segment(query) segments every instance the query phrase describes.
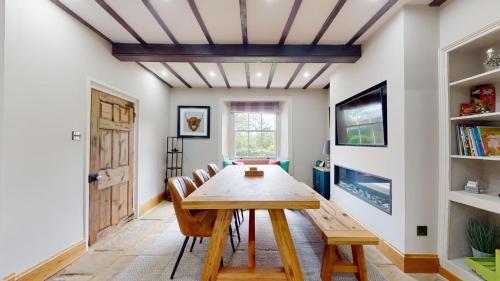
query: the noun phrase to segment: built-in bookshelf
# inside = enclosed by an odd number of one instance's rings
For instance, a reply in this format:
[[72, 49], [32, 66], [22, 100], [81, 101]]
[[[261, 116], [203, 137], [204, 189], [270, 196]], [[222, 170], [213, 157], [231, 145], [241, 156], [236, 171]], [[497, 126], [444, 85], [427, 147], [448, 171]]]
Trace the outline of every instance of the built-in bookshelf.
[[[441, 83], [440, 98], [440, 194], [439, 251], [441, 265], [448, 270], [464, 280], [483, 280], [477, 275], [471, 271], [463, 260], [473, 255], [466, 234], [466, 225], [470, 219], [477, 219], [500, 225], [500, 157], [463, 155], [460, 151], [460, 145], [457, 140], [457, 125], [478, 126], [493, 126], [500, 127], [500, 68], [493, 69], [483, 66], [486, 50], [492, 47], [500, 49], [500, 24], [471, 36], [443, 50], [440, 56]], [[470, 102], [471, 86], [490, 85], [495, 87], [497, 93], [496, 102], [496, 112], [487, 113], [464, 116], [460, 116], [460, 104]], [[463, 189], [468, 180], [478, 181], [488, 188], [486, 193], [480, 194], [469, 193]]]

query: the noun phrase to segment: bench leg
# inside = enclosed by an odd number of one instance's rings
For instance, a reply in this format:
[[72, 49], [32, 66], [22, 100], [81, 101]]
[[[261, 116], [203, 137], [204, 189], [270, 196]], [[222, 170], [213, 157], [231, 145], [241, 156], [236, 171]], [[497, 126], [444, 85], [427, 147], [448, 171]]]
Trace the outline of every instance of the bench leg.
[[321, 271], [321, 280], [324, 281], [331, 281], [332, 276], [334, 268], [334, 261], [336, 248], [335, 245], [330, 245], [326, 244], [324, 248], [323, 258], [322, 262]]
[[358, 269], [356, 275], [357, 279], [360, 281], [368, 281], [366, 265], [364, 255], [363, 246], [361, 245], [351, 245], [353, 260], [354, 265], [356, 265]]

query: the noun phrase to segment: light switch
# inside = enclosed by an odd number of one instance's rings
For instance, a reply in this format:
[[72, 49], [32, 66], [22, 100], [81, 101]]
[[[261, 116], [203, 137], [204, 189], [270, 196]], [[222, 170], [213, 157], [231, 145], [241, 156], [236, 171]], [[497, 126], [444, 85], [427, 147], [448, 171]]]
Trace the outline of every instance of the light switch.
[[79, 131], [72, 131], [72, 140], [75, 141], [80, 141], [81, 139], [81, 132]]

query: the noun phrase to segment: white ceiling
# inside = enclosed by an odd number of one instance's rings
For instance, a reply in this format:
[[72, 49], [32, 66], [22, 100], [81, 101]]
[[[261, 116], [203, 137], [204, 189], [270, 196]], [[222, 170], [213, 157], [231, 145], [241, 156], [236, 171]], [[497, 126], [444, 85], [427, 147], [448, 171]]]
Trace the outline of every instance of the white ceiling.
[[[293, 6], [295, 0], [246, 0], [247, 10], [248, 42], [252, 44], [278, 44]], [[212, 39], [217, 44], [242, 44], [242, 35], [239, 0], [195, 0], [196, 5]], [[321, 39], [318, 44], [346, 44], [356, 33], [388, 0], [348, 0]], [[188, 0], [150, 0], [151, 4], [177, 40], [182, 44], [208, 44], [207, 40], [189, 5]], [[166, 34], [148, 10], [142, 0], [106, 0], [107, 4], [147, 43], [172, 44], [172, 40]], [[313, 40], [338, 0], [303, 0], [284, 44], [310, 44]], [[138, 43], [136, 39], [98, 4], [91, 0], [59, 0], [66, 6], [115, 43]], [[223, 68], [231, 87], [247, 87], [245, 63], [222, 63]], [[250, 86], [263, 88], [267, 86], [271, 68], [271, 63], [249, 63]], [[192, 87], [208, 87], [189, 63], [166, 63]], [[297, 63], [278, 63], [271, 84], [271, 88], [282, 88], [286, 86], [297, 67]], [[212, 87], [227, 87], [216, 63], [195, 63], [196, 66]], [[290, 88], [303, 88], [325, 64], [306, 63], [292, 83]], [[144, 62], [142, 64], [174, 87], [187, 87], [167, 70], [161, 62]], [[322, 88], [328, 84], [330, 75], [340, 64], [333, 64], [308, 87], [313, 88]], [[400, 10], [402, 3], [423, 4], [431, 0], [402, 0], [392, 8]], [[355, 44], [362, 44], [367, 36], [362, 36]], [[392, 11], [386, 15], [393, 15]], [[387, 20], [383, 18], [379, 21]]]

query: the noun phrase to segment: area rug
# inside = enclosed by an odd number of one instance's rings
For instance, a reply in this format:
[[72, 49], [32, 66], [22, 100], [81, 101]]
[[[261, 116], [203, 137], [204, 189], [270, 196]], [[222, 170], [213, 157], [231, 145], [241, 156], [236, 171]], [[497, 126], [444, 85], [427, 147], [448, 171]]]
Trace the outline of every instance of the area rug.
[[[133, 261], [113, 280], [118, 281], [147, 281], [170, 280], [170, 275], [181, 247], [184, 237], [180, 232], [177, 223], [173, 222], [158, 239]], [[295, 245], [300, 261], [305, 280], [314, 281], [320, 281], [320, 270], [324, 244], [320, 235], [314, 227], [300, 212], [285, 211]], [[256, 211], [256, 266], [281, 266], [280, 256], [274, 238], [270, 220], [266, 211]], [[190, 239], [184, 255], [177, 270], [174, 280], [183, 281], [191, 281], [198, 280], [202, 269], [210, 238], [205, 238], [200, 245], [198, 238], [191, 253], [190, 250], [192, 239]], [[241, 243], [239, 242], [233, 225], [233, 234], [237, 250], [233, 253], [228, 239], [225, 248], [223, 259], [226, 266], [245, 266], [247, 261], [248, 221], [248, 212], [245, 212], [245, 219], [240, 228]], [[381, 281], [387, 280], [383, 275], [371, 262], [367, 260], [368, 280]], [[351, 281], [357, 280], [353, 274], [347, 273], [335, 273], [332, 280]], [[352, 261], [350, 247], [339, 247], [343, 259]]]

